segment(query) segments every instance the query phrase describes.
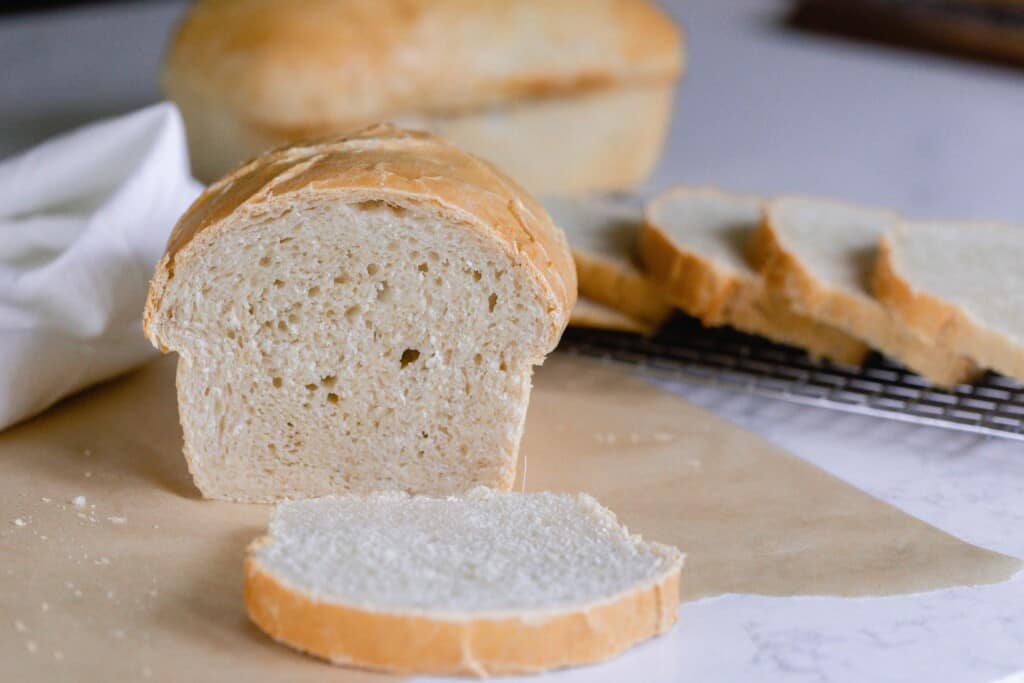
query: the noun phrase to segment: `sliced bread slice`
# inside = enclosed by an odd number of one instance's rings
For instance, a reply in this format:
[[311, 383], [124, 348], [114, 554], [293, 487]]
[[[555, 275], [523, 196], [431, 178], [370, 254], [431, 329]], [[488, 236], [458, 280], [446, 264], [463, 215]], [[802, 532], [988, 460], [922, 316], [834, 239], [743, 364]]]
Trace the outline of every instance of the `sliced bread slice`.
[[646, 336], [651, 335], [656, 331], [656, 327], [632, 317], [612, 308], [583, 297], [577, 299], [569, 321], [569, 326], [632, 333]]
[[575, 271], [565, 237], [530, 196], [490, 165], [429, 134], [377, 126], [340, 138], [276, 150], [247, 164], [206, 190], [177, 225], [151, 284], [145, 316], [146, 334], [158, 348], [179, 352], [177, 385], [186, 459], [196, 484], [206, 497], [254, 502], [337, 493], [394, 489], [444, 495], [483, 485], [509, 488], [513, 481], [534, 366], [556, 345], [576, 298]]
[[1024, 269], [1020, 262], [1024, 257], [1024, 227], [993, 223], [928, 222], [901, 224], [883, 238], [874, 274], [875, 295], [923, 338], [941, 346], [958, 349], [982, 366], [1024, 382]]
[[860, 207], [822, 199], [787, 197], [767, 202], [763, 221], [750, 245], [749, 256], [764, 274], [769, 286], [786, 298], [796, 311], [834, 326], [858, 338], [938, 385], [947, 386], [970, 381], [978, 374], [978, 367], [963, 355], [923, 340], [873, 296], [870, 290], [870, 279], [881, 237], [897, 225], [900, 216], [890, 211]]
[[251, 619], [275, 640], [336, 663], [394, 672], [484, 675], [522, 673], [599, 661], [615, 656], [635, 643], [667, 630], [676, 622], [682, 557], [677, 549], [632, 537], [611, 512], [586, 494], [504, 493], [478, 488], [461, 497], [442, 499], [410, 496], [396, 492], [281, 503], [274, 511], [268, 535], [250, 545], [245, 564], [244, 602]]
[[868, 351], [866, 345], [849, 335], [795, 312], [780, 298], [771, 296], [760, 275], [746, 260], [744, 250], [761, 218], [762, 202], [760, 197], [730, 193], [711, 188], [680, 187], [664, 192], [649, 203], [640, 241], [641, 256], [649, 273], [660, 285], [670, 301], [709, 326], [730, 325], [742, 331], [806, 349], [810, 354], [849, 364], [861, 363]]
[[637, 266], [637, 244], [643, 219], [641, 209], [594, 199], [551, 199], [544, 202], [555, 224], [567, 234], [577, 270], [580, 295], [630, 316], [649, 328], [656, 328], [670, 316], [672, 307], [664, 298], [659, 288]]

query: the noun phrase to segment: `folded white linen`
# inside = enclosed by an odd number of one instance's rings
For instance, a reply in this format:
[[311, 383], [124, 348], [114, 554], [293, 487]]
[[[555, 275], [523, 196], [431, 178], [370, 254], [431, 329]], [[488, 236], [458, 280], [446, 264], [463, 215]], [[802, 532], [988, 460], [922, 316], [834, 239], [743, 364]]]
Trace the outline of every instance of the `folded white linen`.
[[182, 122], [174, 106], [164, 102], [124, 116], [92, 124], [54, 139], [0, 163], [0, 429], [36, 414], [67, 395], [132, 368], [156, 353], [141, 332], [141, 316], [149, 279], [175, 221], [202, 189], [190, 176]]

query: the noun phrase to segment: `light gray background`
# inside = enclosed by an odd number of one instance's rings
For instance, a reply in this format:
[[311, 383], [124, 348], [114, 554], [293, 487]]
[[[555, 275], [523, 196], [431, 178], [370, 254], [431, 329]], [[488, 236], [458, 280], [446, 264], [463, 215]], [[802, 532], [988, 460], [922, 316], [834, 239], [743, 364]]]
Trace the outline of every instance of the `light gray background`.
[[[818, 194], [893, 207], [918, 216], [996, 218], [1024, 223], [1024, 72], [787, 31], [780, 24], [786, 4], [762, 0], [696, 0], [666, 3], [687, 26], [689, 68], [680, 92], [673, 130], [662, 164], [641, 195], [675, 182], [710, 183], [737, 190]], [[983, 681], [999, 679], [1024, 666], [1024, 577], [1001, 585], [881, 599], [779, 598], [724, 596], [681, 606], [679, 628], [607, 665], [551, 675], [559, 681], [684, 680], [835, 681]], [[753, 430], [861, 488], [969, 541], [1024, 557], [1024, 445], [841, 414], [680, 383], [669, 387]], [[75, 125], [142, 106], [160, 98], [155, 77], [167, 33], [185, 5], [174, 1], [93, 7], [0, 18], [0, 157]]]

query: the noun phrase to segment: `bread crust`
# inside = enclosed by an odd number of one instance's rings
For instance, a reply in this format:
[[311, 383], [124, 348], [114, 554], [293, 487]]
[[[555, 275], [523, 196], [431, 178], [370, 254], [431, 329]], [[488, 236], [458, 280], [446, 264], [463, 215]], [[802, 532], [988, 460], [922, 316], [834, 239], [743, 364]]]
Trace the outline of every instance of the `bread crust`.
[[639, 334], [650, 337], [656, 331], [657, 327], [629, 316], [622, 312], [581, 295], [577, 300], [569, 322], [569, 327], [581, 327]]
[[683, 69], [682, 32], [655, 3], [644, 0], [504, 0], [297, 0], [267, 3], [259, 0], [209, 1], [195, 3], [176, 30], [164, 61], [163, 82], [172, 99], [200, 92], [225, 101], [243, 123], [293, 140], [324, 132], [333, 133], [411, 112], [459, 112], [530, 98], [601, 89], [628, 83], [671, 82]]
[[598, 662], [614, 657], [632, 645], [669, 629], [677, 619], [682, 558], [663, 576], [604, 602], [592, 604], [583, 609], [530, 616], [495, 615], [486, 617], [456, 616], [445, 618], [423, 614], [380, 612], [316, 598], [285, 584], [263, 568], [251, 551], [266, 540], [255, 541], [245, 561], [244, 601], [251, 620], [275, 640], [334, 663], [400, 673], [494, 675], [537, 672], [549, 669]]
[[578, 276], [580, 296], [587, 297], [624, 314], [649, 329], [655, 329], [671, 316], [672, 307], [664, 298], [660, 288], [643, 273], [627, 264], [619, 263], [585, 251], [573, 249], [573, 254]]
[[909, 327], [924, 340], [943, 347], [959, 349], [983, 367], [992, 369], [1006, 376], [1024, 381], [1024, 354], [1019, 346], [1010, 339], [978, 323], [962, 308], [915, 288], [912, 282], [900, 274], [892, 243], [887, 237], [883, 236], [872, 276], [873, 293]]
[[895, 358], [936, 385], [947, 387], [974, 380], [981, 371], [970, 359], [949, 349], [933, 345], [916, 337], [910, 329], [901, 329], [902, 322], [890, 313], [886, 320], [879, 321], [876, 313], [866, 308], [859, 300], [840, 291], [834, 291], [823, 285], [792, 252], [788, 251], [772, 225], [770, 205], [765, 210], [764, 219], [749, 244], [748, 257], [761, 271], [768, 287], [790, 302], [796, 311], [828, 323], [881, 347], [883, 338], [887, 342], [880, 351]]
[[655, 216], [658, 203], [672, 199], [675, 195], [693, 193], [722, 193], [714, 188], [698, 188], [678, 187], [660, 194], [648, 203], [639, 242], [640, 256], [649, 275], [658, 283], [664, 296], [684, 311], [698, 318], [707, 326], [731, 325], [742, 331], [764, 336], [776, 342], [795, 345], [805, 349], [814, 357], [823, 357], [845, 364], [861, 364], [869, 351], [867, 346], [844, 332], [793, 311], [787, 304], [767, 291], [760, 277], [749, 280], [739, 277], [699, 254], [688, 250], [673, 239], [669, 232], [658, 225]]
[[321, 196], [353, 202], [384, 201], [398, 205], [424, 204], [433, 207], [455, 224], [472, 229], [494, 240], [515, 263], [527, 270], [543, 295], [551, 318], [547, 338], [542, 340], [545, 353], [553, 349], [566, 325], [576, 297], [576, 273], [566, 239], [537, 201], [491, 165], [430, 134], [405, 131], [390, 125], [375, 125], [347, 136], [276, 150], [245, 164], [206, 189], [176, 224], [150, 286], [144, 314], [144, 329], [148, 338], [163, 351], [161, 305], [165, 291], [172, 284], [176, 262], [190, 258], [221, 231], [233, 229], [246, 220], [281, 210], [298, 197]]

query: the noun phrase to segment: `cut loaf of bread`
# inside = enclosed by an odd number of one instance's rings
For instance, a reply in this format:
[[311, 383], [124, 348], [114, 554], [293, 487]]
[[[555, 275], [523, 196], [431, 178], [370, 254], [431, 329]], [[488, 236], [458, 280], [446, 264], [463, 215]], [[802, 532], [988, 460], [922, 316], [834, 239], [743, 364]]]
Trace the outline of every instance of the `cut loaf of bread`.
[[763, 221], [750, 245], [749, 256], [760, 267], [770, 287], [786, 298], [797, 311], [834, 326], [861, 339], [890, 358], [896, 359], [937, 385], [948, 386], [972, 380], [978, 373], [978, 367], [963, 355], [920, 339], [897, 317], [872, 295], [870, 281], [881, 237], [897, 225], [899, 216], [889, 211], [861, 207], [821, 199], [786, 197], [767, 202]]
[[649, 203], [641, 239], [641, 255], [648, 271], [675, 305], [710, 326], [730, 325], [742, 331], [806, 349], [810, 354], [849, 364], [859, 364], [868, 352], [867, 346], [845, 333], [795, 312], [779, 297], [772, 296], [759, 273], [746, 261], [744, 251], [761, 218], [762, 202], [760, 197], [730, 193], [711, 188], [679, 187], [661, 194]]
[[275, 640], [338, 664], [407, 673], [492, 675], [530, 672], [600, 661], [615, 656], [635, 643], [669, 629], [676, 622], [682, 557], [677, 549], [632, 537], [611, 512], [585, 494], [503, 493], [478, 488], [459, 498], [412, 497], [397, 492], [281, 503], [273, 514], [268, 536], [251, 544], [245, 563], [244, 603], [252, 620]]
[[641, 210], [605, 201], [590, 199], [549, 199], [543, 202], [556, 225], [564, 231], [568, 238], [577, 270], [580, 295], [621, 312], [651, 328], [656, 328], [670, 316], [673, 307], [666, 301], [658, 286], [638, 267], [637, 245], [643, 218]]
[[186, 457], [197, 486], [208, 497], [247, 501], [390, 489], [446, 495], [480, 484], [506, 488], [512, 484], [533, 369], [556, 344], [573, 308], [576, 291], [575, 272], [565, 239], [538, 204], [493, 167], [428, 134], [377, 126], [342, 138], [278, 150], [245, 165], [207, 189], [177, 224], [151, 285], [144, 319], [147, 336], [159, 349], [178, 351], [178, 394]]
[[619, 311], [581, 296], [577, 300], [569, 321], [569, 326], [631, 333], [645, 335], [651, 335], [656, 331], [656, 327], [629, 316]]
[[1024, 381], [1024, 269], [1024, 227], [991, 223], [929, 222], [902, 224], [884, 237], [874, 276], [875, 294], [920, 336], [940, 346], [954, 348], [970, 357], [981, 366]]

